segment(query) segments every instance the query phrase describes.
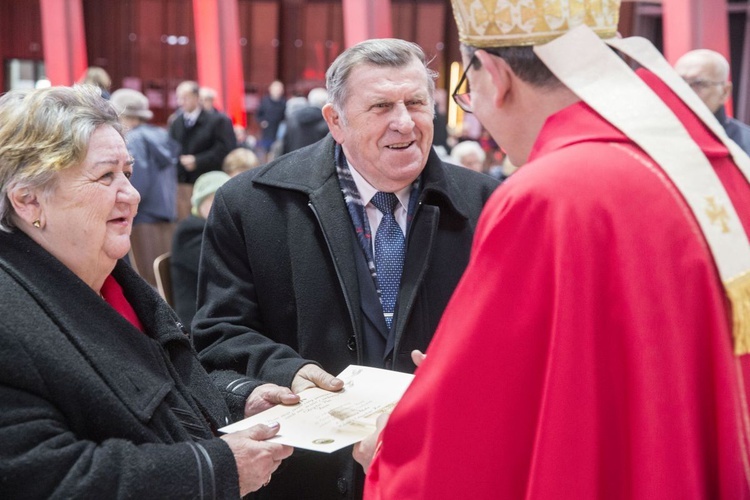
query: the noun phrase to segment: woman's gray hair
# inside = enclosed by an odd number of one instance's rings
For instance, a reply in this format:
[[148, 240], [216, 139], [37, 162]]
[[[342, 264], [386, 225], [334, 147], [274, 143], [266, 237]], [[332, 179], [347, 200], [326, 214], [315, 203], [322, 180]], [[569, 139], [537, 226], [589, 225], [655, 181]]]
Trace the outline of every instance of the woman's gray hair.
[[368, 65], [384, 67], [402, 68], [412, 63], [415, 58], [424, 65], [430, 101], [434, 102], [434, 95], [436, 72], [428, 68], [424, 52], [417, 44], [399, 39], [370, 39], [362, 42], [348, 49], [338, 56], [326, 72], [326, 84], [329, 101], [340, 115], [347, 99], [349, 91], [346, 84], [353, 69], [362, 65]]
[[466, 141], [461, 141], [453, 147], [450, 154], [450, 158], [459, 164], [462, 164], [463, 157], [472, 154], [476, 154], [482, 163], [486, 158], [486, 152], [477, 141], [468, 140]]
[[54, 187], [58, 172], [81, 163], [85, 160], [91, 136], [98, 127], [105, 125], [111, 126], [122, 135], [117, 113], [110, 102], [101, 97], [100, 90], [92, 85], [77, 85], [72, 87], [54, 87], [32, 90], [12, 90], [0, 98], [0, 230], [9, 231], [15, 226], [12, 219], [14, 213], [8, 194], [15, 189], [41, 190], [49, 194]]

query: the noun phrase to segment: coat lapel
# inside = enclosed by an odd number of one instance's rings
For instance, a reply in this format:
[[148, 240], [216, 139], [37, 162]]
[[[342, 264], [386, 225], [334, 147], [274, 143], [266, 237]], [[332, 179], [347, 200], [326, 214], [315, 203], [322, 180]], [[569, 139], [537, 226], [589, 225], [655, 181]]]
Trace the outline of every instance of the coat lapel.
[[384, 318], [382, 306], [364, 254], [359, 243], [355, 240], [352, 246], [352, 250], [358, 274], [358, 280], [361, 297], [361, 306], [364, 316], [374, 330], [375, 329], [385, 340], [390, 335]]
[[421, 191], [418, 206], [408, 232], [406, 253], [394, 325], [394, 334], [390, 338], [387, 347], [388, 352], [398, 345], [407, 324], [419, 290], [430, 265], [441, 218], [455, 218], [466, 220], [468, 211], [452, 193], [461, 193], [459, 187], [454, 185], [446, 173], [444, 165], [432, 149], [422, 176], [423, 186]]
[[334, 153], [335, 149], [335, 140], [330, 135], [309, 148], [310, 155], [293, 155], [298, 161], [288, 163], [280, 173], [278, 169], [268, 169], [258, 175], [253, 181], [264, 185], [299, 191], [306, 194], [309, 199], [309, 205], [317, 220], [324, 237], [339, 278], [355, 330], [361, 335], [360, 327], [362, 319], [360, 303], [360, 289], [355, 261], [351, 257], [352, 245], [356, 243], [352, 222], [349, 216], [336, 174]]
[[310, 199], [310, 206], [315, 213], [334, 262], [350, 313], [353, 317], [355, 328], [358, 328], [361, 323], [360, 288], [355, 261], [351, 256], [352, 249], [356, 242], [352, 222], [349, 216], [336, 176], [332, 175], [328, 180], [317, 189], [309, 193]]
[[[391, 336], [387, 349], [390, 351], [402, 336], [419, 289], [428, 270], [440, 218], [440, 208], [432, 205], [422, 205], [417, 213], [409, 231], [406, 255], [402, 275], [394, 327], [395, 335]], [[419, 249], [410, 251], [410, 247]]]
[[[122, 400], [140, 420], [147, 422], [157, 406], [173, 386], [157, 344], [133, 326], [60, 262], [23, 234], [17, 232], [12, 234], [0, 233], [0, 244], [3, 248], [0, 264], [27, 290], [68, 339], [87, 360], [103, 380]], [[38, 284], [40, 280], [33, 277], [41, 275], [45, 276], [43, 287]], [[136, 365], [132, 359], [142, 361]]]

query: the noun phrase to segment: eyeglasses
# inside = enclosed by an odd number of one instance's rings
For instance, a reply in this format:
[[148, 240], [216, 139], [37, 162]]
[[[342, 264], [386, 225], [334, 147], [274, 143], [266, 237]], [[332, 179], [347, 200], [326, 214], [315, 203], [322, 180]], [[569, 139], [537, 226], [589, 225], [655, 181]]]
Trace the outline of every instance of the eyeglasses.
[[462, 75], [452, 95], [454, 101], [465, 113], [473, 113], [471, 91], [460, 93], [459, 92], [467, 78], [467, 73], [477, 59], [476, 58], [476, 53], [474, 53], [466, 67], [465, 67]]
[[702, 90], [707, 89], [713, 86], [720, 85], [725, 85], [726, 82], [720, 81], [713, 81], [702, 79], [685, 79], [686, 83], [694, 90]]

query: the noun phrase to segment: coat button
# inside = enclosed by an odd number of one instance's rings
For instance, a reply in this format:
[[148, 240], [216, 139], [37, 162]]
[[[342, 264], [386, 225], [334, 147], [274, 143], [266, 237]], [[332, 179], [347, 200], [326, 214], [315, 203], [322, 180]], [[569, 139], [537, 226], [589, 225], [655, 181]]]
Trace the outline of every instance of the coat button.
[[353, 335], [348, 339], [347, 344], [348, 349], [352, 352], [356, 352], [356, 350], [357, 344], [356, 339]]
[[393, 361], [391, 356], [389, 356], [385, 361], [385, 368], [389, 370], [391, 370], [393, 367]]
[[346, 493], [348, 488], [347, 487], [347, 481], [344, 477], [339, 477], [337, 481], [337, 486], [339, 491], [342, 495]]

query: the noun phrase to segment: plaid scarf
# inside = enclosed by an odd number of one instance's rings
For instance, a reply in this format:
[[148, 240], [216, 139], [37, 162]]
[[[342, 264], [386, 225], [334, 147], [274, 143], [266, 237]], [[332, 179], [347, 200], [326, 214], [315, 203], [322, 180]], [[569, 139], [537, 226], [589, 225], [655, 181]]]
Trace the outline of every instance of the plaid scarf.
[[[363, 202], [352, 176], [342, 148], [337, 143], [335, 152], [336, 170], [342, 193], [359, 243], [364, 253], [368, 267], [379, 297], [381, 297], [381, 291], [378, 283], [376, 267], [374, 261], [372, 243], [372, 234], [368, 219]], [[407, 236], [417, 203], [420, 184], [419, 176], [413, 183], [407, 213]]]

